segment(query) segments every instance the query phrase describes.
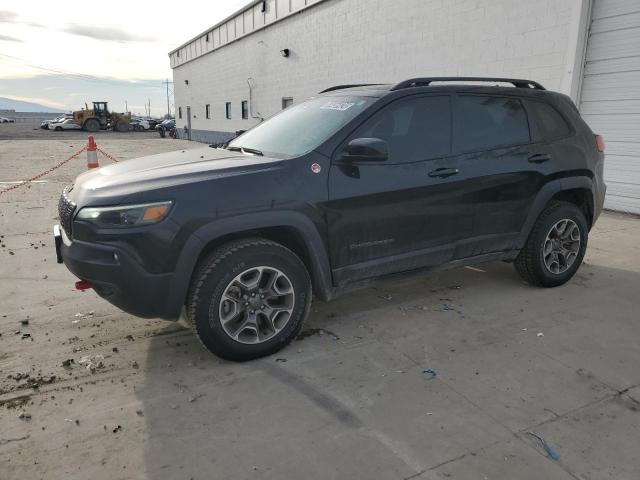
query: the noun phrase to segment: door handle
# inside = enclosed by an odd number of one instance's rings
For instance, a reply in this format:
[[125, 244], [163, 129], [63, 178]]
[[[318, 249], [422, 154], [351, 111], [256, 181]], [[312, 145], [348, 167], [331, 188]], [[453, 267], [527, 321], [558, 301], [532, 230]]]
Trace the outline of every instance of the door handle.
[[531, 155], [528, 159], [528, 162], [538, 164], [546, 162], [552, 159], [550, 154], [533, 154], [535, 155]]
[[446, 178], [455, 175], [459, 173], [459, 169], [455, 168], [438, 168], [428, 173], [428, 176], [434, 178], [434, 177], [441, 178]]

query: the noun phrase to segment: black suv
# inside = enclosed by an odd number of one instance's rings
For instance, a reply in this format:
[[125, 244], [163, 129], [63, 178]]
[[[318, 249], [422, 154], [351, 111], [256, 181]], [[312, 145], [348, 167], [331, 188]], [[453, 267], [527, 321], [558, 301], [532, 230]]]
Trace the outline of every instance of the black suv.
[[604, 143], [583, 121], [571, 100], [530, 80], [444, 77], [411, 79], [395, 85], [345, 85], [329, 89], [272, 117], [219, 148], [206, 147], [143, 157], [83, 173], [63, 192], [59, 205], [61, 228], [55, 226], [58, 257], [77, 277], [111, 303], [136, 316], [177, 319], [183, 309], [206, 348], [226, 359], [246, 360], [274, 353], [296, 337], [309, 310], [313, 295], [327, 301], [345, 287], [386, 275], [422, 269], [498, 260], [513, 261], [519, 274], [532, 285], [551, 287], [566, 283], [576, 272], [585, 254], [588, 234], [602, 208], [606, 188], [603, 179]]

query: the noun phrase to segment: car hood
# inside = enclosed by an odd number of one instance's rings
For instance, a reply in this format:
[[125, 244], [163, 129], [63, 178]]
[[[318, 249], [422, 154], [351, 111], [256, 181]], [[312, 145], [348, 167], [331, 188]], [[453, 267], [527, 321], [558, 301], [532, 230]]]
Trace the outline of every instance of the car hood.
[[81, 206], [90, 201], [94, 204], [100, 203], [100, 199], [112, 199], [132, 195], [140, 192], [237, 175], [242, 175], [280, 168], [283, 159], [251, 155], [208, 147], [177, 151], [142, 157], [113, 164], [85, 172], [77, 177], [69, 196], [72, 201]]

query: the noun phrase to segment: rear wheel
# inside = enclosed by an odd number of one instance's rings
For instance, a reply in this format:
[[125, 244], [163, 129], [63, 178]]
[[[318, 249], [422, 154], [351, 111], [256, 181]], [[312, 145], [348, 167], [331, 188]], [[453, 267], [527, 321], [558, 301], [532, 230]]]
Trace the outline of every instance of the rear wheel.
[[55, 131], [62, 131], [62, 127], [59, 127], [59, 126], [55, 128]]
[[298, 334], [309, 311], [311, 300], [311, 283], [305, 265], [294, 253], [280, 244], [262, 238], [253, 238], [232, 242], [217, 249], [200, 263], [193, 278], [187, 305], [188, 316], [194, 330], [206, 348], [223, 358], [236, 361], [244, 361], [272, 354], [283, 348]]
[[588, 238], [588, 226], [583, 211], [574, 204], [563, 202], [552, 202], [542, 213], [535, 224], [524, 247], [514, 262], [515, 268], [524, 280], [535, 286], [552, 287], [562, 285], [572, 278], [581, 264], [586, 250]]
[[96, 132], [100, 130], [100, 122], [96, 119], [95, 118], [91, 118], [91, 119], [86, 120], [84, 124], [84, 129], [87, 131], [92, 132]]

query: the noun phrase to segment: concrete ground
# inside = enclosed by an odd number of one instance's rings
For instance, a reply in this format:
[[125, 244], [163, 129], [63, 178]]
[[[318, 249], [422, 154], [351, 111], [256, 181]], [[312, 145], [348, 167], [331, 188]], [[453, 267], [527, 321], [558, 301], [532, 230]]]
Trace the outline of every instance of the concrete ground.
[[[207, 353], [183, 324], [133, 318], [89, 292], [74, 291], [72, 275], [55, 261], [51, 232], [60, 190], [85, 168], [83, 156], [45, 177], [46, 181], [0, 195], [0, 479], [340, 479], [640, 479], [640, 315], [640, 219], [605, 212], [591, 234], [587, 257], [575, 278], [567, 286], [546, 290], [525, 286], [510, 265], [499, 263], [381, 282], [328, 303], [316, 303], [300, 337], [278, 355], [245, 364], [227, 363]], [[36, 135], [29, 140], [0, 141], [0, 181], [15, 181], [31, 176], [81, 148], [85, 135], [73, 133], [68, 136]], [[200, 145], [147, 135], [103, 133], [97, 145], [119, 159]], [[560, 457], [550, 459], [539, 441], [527, 432], [538, 434]]]

